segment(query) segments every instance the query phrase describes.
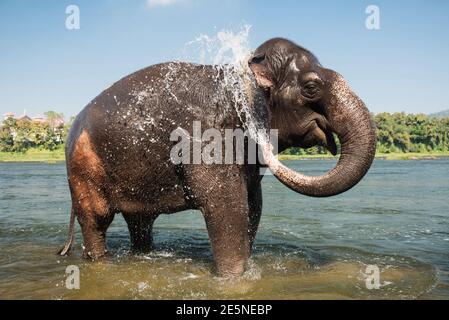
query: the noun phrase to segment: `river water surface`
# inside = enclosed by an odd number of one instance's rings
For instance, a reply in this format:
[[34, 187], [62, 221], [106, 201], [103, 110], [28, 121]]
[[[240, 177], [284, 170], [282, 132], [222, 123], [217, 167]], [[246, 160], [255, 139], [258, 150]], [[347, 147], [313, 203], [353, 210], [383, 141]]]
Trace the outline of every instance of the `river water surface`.
[[[316, 199], [298, 195], [284, 187], [272, 175], [263, 180], [264, 208], [254, 254], [246, 273], [240, 280], [226, 281], [214, 277], [212, 258], [204, 222], [199, 212], [185, 212], [158, 218], [155, 227], [156, 251], [146, 255], [133, 255], [128, 252], [129, 236], [123, 218], [118, 214], [108, 232], [109, 258], [92, 264], [81, 259], [81, 235], [77, 224], [77, 239], [74, 253], [68, 257], [59, 257], [54, 254], [66, 239], [70, 202], [64, 164], [0, 163], [0, 299], [277, 299], [449, 299], [449, 158], [431, 161], [394, 161], [376, 160], [368, 175], [359, 185], [342, 195], [325, 199]], [[334, 160], [285, 161], [289, 167], [311, 174], [320, 174], [334, 165]], [[80, 290], [68, 290], [65, 285], [65, 270], [70, 264], [80, 267]], [[366, 285], [367, 268], [371, 264], [380, 269], [380, 289], [368, 289]]]

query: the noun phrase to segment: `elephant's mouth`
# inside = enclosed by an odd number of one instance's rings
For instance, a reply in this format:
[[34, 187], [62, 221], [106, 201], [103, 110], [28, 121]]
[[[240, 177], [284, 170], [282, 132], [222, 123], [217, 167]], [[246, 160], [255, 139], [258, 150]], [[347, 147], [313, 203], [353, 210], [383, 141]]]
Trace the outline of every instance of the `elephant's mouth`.
[[329, 125], [324, 118], [324, 122], [321, 118], [320, 120], [315, 120], [311, 122], [309, 126], [306, 134], [303, 141], [303, 148], [309, 148], [313, 146], [318, 145], [325, 147], [334, 157], [337, 153], [337, 148], [333, 133]]
[[305, 149], [313, 147], [318, 145], [323, 147], [327, 149], [334, 157], [337, 153], [337, 147], [333, 133], [329, 123], [324, 117], [316, 113], [307, 123], [306, 125], [298, 129], [299, 134], [291, 136], [292, 145], [300, 147]]

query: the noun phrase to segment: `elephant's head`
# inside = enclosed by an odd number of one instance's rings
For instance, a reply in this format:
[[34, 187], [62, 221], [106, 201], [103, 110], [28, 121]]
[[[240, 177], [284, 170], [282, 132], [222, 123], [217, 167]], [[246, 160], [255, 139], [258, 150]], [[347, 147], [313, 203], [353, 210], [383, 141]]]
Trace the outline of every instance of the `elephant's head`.
[[281, 151], [289, 147], [297, 146], [306, 148], [316, 145], [322, 145], [335, 155], [337, 151], [333, 133], [337, 135], [341, 144], [341, 155], [338, 163], [333, 169], [321, 176], [311, 177], [294, 171], [281, 164], [273, 154], [272, 147], [269, 143], [262, 146], [265, 160], [267, 164], [279, 180], [294, 191], [310, 196], [323, 197], [336, 195], [350, 189], [361, 180], [371, 166], [375, 153], [376, 139], [375, 126], [367, 108], [338, 73], [322, 67], [315, 56], [310, 52], [287, 40], [278, 38], [267, 41], [256, 50], [249, 62], [249, 66], [253, 73], [258, 86], [264, 89], [269, 107], [271, 129], [278, 129], [279, 147]]

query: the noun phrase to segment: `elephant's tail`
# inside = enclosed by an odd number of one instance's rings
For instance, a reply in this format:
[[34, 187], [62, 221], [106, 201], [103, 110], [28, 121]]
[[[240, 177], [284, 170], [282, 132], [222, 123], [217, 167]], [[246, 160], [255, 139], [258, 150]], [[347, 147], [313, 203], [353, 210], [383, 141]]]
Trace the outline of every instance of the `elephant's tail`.
[[69, 232], [67, 240], [65, 244], [57, 253], [59, 255], [64, 256], [68, 254], [69, 253], [74, 242], [74, 234], [75, 220], [75, 216], [73, 208], [72, 207], [70, 218], [69, 228]]

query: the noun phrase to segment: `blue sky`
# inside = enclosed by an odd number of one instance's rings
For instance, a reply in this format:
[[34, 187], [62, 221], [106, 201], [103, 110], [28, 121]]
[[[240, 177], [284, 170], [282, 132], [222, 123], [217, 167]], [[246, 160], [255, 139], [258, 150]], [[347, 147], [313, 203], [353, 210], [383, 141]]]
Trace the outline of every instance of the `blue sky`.
[[[342, 73], [373, 112], [398, 111], [429, 113], [449, 108], [449, 1], [441, 0], [419, 1], [346, 0], [342, 1], [324, 0], [308, 1], [192, 0], [156, 0], [156, 5], [150, 6], [147, 0], [73, 0], [69, 1], [59, 0], [33, 1], [29, 0], [0, 0], [0, 115], [10, 110], [20, 115], [25, 108], [32, 117], [50, 109], [63, 112], [67, 116], [75, 115], [92, 99], [113, 82], [136, 70], [149, 65], [178, 58], [186, 44], [201, 34], [213, 34], [223, 28], [234, 28], [246, 23], [252, 25], [249, 42], [253, 48], [272, 37], [281, 36], [292, 40], [314, 52], [323, 65]], [[66, 7], [72, 3], [80, 7], [81, 29], [75, 31], [65, 29]], [[366, 8], [370, 3], [380, 7], [380, 30], [373, 31], [365, 28]]]

